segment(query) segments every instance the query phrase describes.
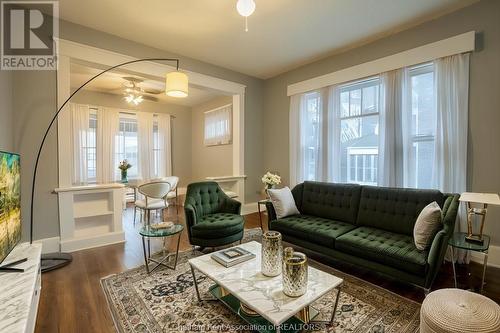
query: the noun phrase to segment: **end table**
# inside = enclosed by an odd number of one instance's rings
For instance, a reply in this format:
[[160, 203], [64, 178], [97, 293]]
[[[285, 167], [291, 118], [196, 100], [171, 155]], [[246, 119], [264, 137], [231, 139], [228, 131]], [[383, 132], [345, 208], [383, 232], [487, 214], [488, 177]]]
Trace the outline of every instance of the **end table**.
[[261, 213], [261, 205], [266, 206], [266, 203], [271, 202], [269, 199], [262, 199], [257, 202], [258, 208], [259, 219], [260, 221], [261, 230], [263, 230], [263, 223]]
[[[143, 250], [146, 269], [147, 273], [149, 274], [157, 268], [162, 265], [175, 271], [177, 262], [178, 256], [179, 251], [180, 239], [184, 226], [180, 224], [174, 224], [172, 227], [164, 229], [155, 229], [148, 225], [142, 227], [139, 232], [142, 237]], [[151, 257], [151, 248], [149, 244], [149, 240], [152, 238], [164, 238], [173, 236], [178, 234], [176, 249], [175, 253], [169, 253], [161, 259], [157, 260]], [[173, 264], [169, 265], [165, 263], [173, 254], [175, 257]], [[156, 263], [156, 266], [149, 270], [149, 264], [151, 262]], [[148, 239], [148, 247], [146, 245], [146, 239]]]
[[489, 245], [490, 241], [490, 237], [486, 235], [483, 235], [483, 243], [475, 243], [467, 241], [466, 240], [467, 233], [461, 232], [455, 232], [449, 240], [449, 244], [452, 248], [451, 254], [452, 256], [452, 262], [454, 278], [454, 284], [457, 289], [457, 277], [455, 267], [454, 249], [456, 248], [465, 250], [474, 251], [482, 253], [484, 257], [483, 262], [483, 267], [482, 280], [480, 289], [480, 293], [483, 294], [483, 289], [485, 282], [485, 276], [487, 265]]

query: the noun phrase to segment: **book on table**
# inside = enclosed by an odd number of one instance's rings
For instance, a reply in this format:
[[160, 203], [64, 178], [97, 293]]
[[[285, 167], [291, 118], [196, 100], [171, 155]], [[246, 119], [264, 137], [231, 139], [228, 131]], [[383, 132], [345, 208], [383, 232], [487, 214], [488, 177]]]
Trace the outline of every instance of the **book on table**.
[[248, 260], [255, 258], [255, 254], [252, 253], [240, 247], [235, 247], [216, 252], [211, 255], [212, 259], [216, 261], [226, 267], [230, 267]]

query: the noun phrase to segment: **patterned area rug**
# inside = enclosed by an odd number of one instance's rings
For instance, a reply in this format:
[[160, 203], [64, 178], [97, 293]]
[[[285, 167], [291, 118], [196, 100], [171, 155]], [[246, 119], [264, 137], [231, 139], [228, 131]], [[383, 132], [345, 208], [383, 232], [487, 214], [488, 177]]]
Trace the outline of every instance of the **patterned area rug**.
[[[192, 277], [187, 260], [203, 253], [190, 251], [179, 253], [179, 262], [175, 271], [164, 268], [160, 268], [148, 276], [143, 266], [104, 278], [101, 282], [117, 331], [121, 333], [138, 332], [156, 333], [161, 332], [248, 332], [244, 322], [221, 303], [217, 302], [197, 303]], [[409, 300], [377, 286], [314, 261], [310, 260], [310, 265], [344, 279], [334, 326], [324, 325], [314, 327], [322, 332], [347, 332], [394, 333], [418, 332], [420, 304]], [[319, 320], [329, 320], [332, 306], [337, 292], [333, 290], [312, 305], [320, 311]], [[260, 241], [261, 229], [246, 230], [244, 241], [256, 240]], [[207, 290], [214, 283], [200, 275], [200, 291], [204, 291], [203, 299], [209, 297]]]

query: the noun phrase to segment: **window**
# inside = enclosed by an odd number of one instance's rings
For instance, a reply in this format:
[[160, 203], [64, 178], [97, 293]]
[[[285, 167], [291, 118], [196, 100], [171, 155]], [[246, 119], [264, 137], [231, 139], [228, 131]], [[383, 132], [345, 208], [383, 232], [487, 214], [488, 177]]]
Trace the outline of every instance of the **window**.
[[231, 123], [232, 105], [230, 104], [204, 113], [204, 142], [207, 146], [227, 144], [231, 143]]
[[421, 188], [431, 188], [432, 175], [433, 171], [436, 124], [436, 112], [434, 86], [434, 68], [433, 64], [427, 64], [410, 68], [409, 73], [409, 81], [411, 93], [411, 128], [409, 154], [408, 187]]
[[153, 123], [153, 173], [152, 177], [156, 178], [160, 176], [160, 153], [161, 155], [160, 141], [159, 132], [158, 121], [156, 118]]
[[[138, 177], [138, 130], [137, 119], [133, 115], [120, 114], [119, 129], [116, 139], [116, 165], [117, 167], [119, 162], [126, 159], [132, 166], [128, 171], [128, 178], [134, 178]], [[117, 168], [116, 171], [117, 177], [119, 177], [119, 171]]]
[[305, 148], [304, 161], [304, 180], [317, 180], [317, 174], [319, 159], [320, 125], [320, 114], [321, 96], [319, 92], [306, 93], [304, 97], [305, 114], [303, 115], [305, 123], [304, 130], [303, 143]]
[[97, 178], [97, 173], [96, 175], [97, 167], [97, 162], [96, 158], [97, 154], [97, 113], [91, 111], [89, 115], [89, 127], [86, 133], [86, 139], [82, 143], [82, 148], [84, 152], [84, 157], [86, 158], [87, 174], [87, 181], [90, 183], [95, 183]]
[[340, 144], [341, 148], [340, 155], [340, 182], [346, 182], [375, 185], [377, 184], [378, 147], [379, 111], [379, 78], [373, 78], [348, 84], [340, 87]]

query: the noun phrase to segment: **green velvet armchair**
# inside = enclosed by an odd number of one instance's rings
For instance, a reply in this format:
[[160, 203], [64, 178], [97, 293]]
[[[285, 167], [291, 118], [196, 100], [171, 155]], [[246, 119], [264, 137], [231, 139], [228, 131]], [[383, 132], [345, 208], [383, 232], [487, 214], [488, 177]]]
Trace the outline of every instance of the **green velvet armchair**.
[[209, 247], [216, 247], [230, 244], [237, 241], [242, 241], [244, 230], [244, 218], [240, 215], [241, 209], [241, 203], [228, 197], [216, 182], [196, 182], [188, 185], [184, 207], [189, 240], [192, 246]]

